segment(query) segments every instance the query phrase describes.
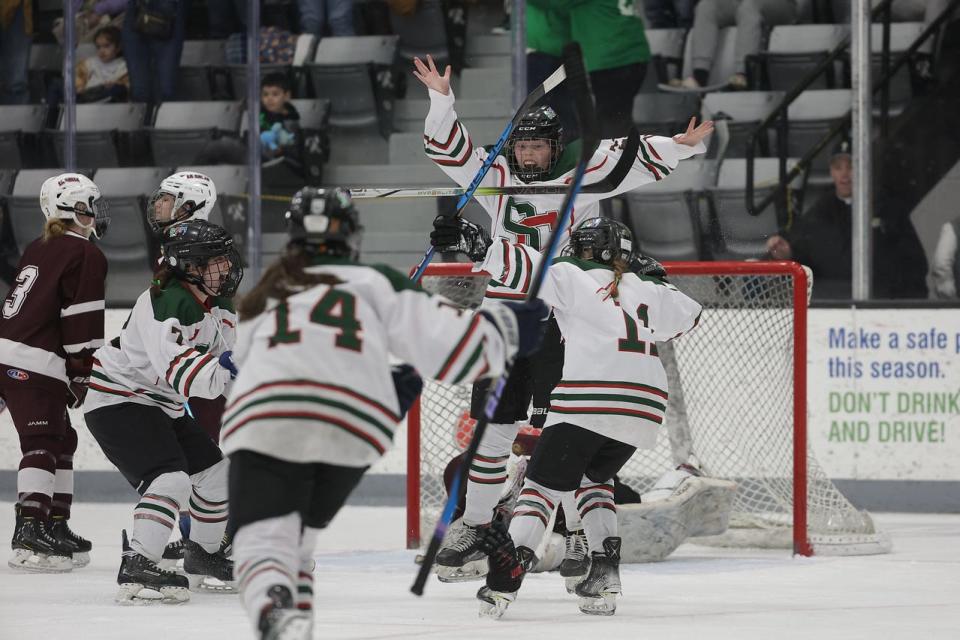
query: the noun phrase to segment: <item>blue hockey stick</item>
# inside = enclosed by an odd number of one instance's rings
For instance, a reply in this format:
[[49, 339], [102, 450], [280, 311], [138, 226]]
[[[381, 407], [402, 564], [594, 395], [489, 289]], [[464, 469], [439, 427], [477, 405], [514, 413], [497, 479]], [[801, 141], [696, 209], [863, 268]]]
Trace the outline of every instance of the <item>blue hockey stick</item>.
[[[514, 128], [533, 105], [567, 78], [566, 65], [562, 65], [536, 88], [530, 92], [502, 133], [495, 144], [489, 151], [483, 164], [467, 188], [460, 196], [457, 203], [455, 217], [460, 215], [465, 207], [472, 197], [509, 138]], [[419, 281], [434, 256], [435, 247], [429, 246], [411, 279], [415, 282]]]
[[[579, 45], [575, 42], [567, 45], [563, 52], [564, 65], [575, 106], [583, 141], [580, 156], [569, 191], [565, 195], [558, 224], [552, 233], [543, 260], [533, 278], [528, 294], [528, 300], [536, 297], [562, 240], [564, 231], [569, 223], [575, 199], [582, 185], [588, 164], [600, 142], [598, 134], [593, 101]], [[410, 591], [419, 596], [423, 594], [424, 588], [447, 530], [453, 519], [453, 515], [465, 489], [470, 468], [487, 425], [492, 420], [513, 367], [513, 360], [507, 362], [503, 373], [488, 393], [484, 403], [484, 413], [478, 420], [458, 471], [454, 476], [448, 497], [424, 556], [414, 583]]]

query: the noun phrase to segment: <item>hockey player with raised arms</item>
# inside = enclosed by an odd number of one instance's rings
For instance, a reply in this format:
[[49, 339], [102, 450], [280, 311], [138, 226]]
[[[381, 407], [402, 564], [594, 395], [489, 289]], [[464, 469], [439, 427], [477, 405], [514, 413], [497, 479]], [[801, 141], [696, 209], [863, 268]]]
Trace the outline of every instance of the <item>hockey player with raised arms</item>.
[[[238, 581], [245, 607], [260, 638], [312, 638], [312, 553], [318, 532], [332, 520], [369, 466], [390, 447], [399, 422], [421, 390], [421, 375], [448, 383], [469, 383], [479, 378], [501, 374], [509, 357], [529, 354], [539, 345], [546, 308], [542, 302], [494, 304], [478, 313], [460, 311], [440, 297], [430, 295], [402, 274], [384, 266], [368, 266], [357, 262], [362, 228], [347, 191], [304, 188], [293, 197], [288, 214], [290, 239], [285, 255], [272, 265], [240, 306], [241, 322], [237, 356], [240, 373], [230, 393], [222, 437], [224, 450], [230, 457], [231, 526]], [[407, 364], [391, 367], [391, 358]]]
[[[437, 573], [442, 581], [466, 580], [482, 575], [486, 565], [476, 546], [478, 529], [489, 524], [507, 478], [507, 460], [520, 426], [527, 423], [528, 408], [533, 401], [533, 415], [528, 423], [541, 428], [550, 405], [549, 394], [560, 378], [564, 350], [556, 323], [551, 319], [542, 348], [536, 358], [517, 360], [495, 416], [485, 431], [468, 482], [462, 526], [451, 530], [437, 558]], [[548, 107], [538, 107], [522, 118], [506, 143], [506, 154], [496, 159], [480, 186], [509, 186], [569, 183], [579, 154], [576, 142], [562, 147], [562, 127], [556, 114]], [[415, 74], [428, 90], [431, 106], [424, 125], [424, 142], [426, 155], [461, 186], [468, 186], [488, 155], [485, 149], [476, 145], [454, 109], [449, 66], [441, 76], [430, 56], [425, 63], [415, 58]], [[570, 227], [583, 220], [600, 216], [600, 200], [667, 178], [680, 161], [706, 151], [703, 141], [714, 130], [709, 120], [696, 127], [692, 119], [686, 131], [673, 137], [641, 136], [636, 158], [617, 188], [607, 193], [580, 193], [576, 200]], [[550, 195], [495, 196], [476, 198], [490, 216], [491, 236], [538, 250], [545, 247], [558, 216], [564, 194]], [[604, 179], [618, 163], [625, 148], [625, 139], [602, 140], [587, 169], [586, 184]], [[574, 573], [562, 571], [567, 576], [586, 569], [581, 561], [584, 543], [571, 496], [566, 498], [564, 512], [573, 537], [568, 535], [567, 546]], [[437, 248], [455, 246], [459, 239], [458, 220], [442, 215], [435, 219], [430, 242]], [[494, 279], [489, 284], [485, 298], [520, 299], [522, 281]], [[475, 385], [470, 416], [476, 419], [482, 412], [487, 385]], [[511, 259], [526, 260], [523, 253], [516, 248]], [[629, 268], [643, 273], [643, 265], [633, 264]]]
[[18, 433], [22, 454], [17, 480], [16, 526], [12, 541], [13, 555], [7, 563], [14, 569], [37, 572], [65, 572], [89, 562], [90, 542], [72, 532], [68, 525], [73, 495], [73, 456], [77, 447], [77, 434], [70, 422], [67, 407], [79, 409], [86, 395], [93, 351], [104, 343], [104, 300], [107, 260], [90, 238], [102, 236], [109, 222], [99, 188], [86, 175], [67, 173], [47, 179], [40, 189], [40, 207], [46, 221], [42, 237], [28, 245], [20, 260], [13, 285], [3, 304], [0, 325], [0, 369], [7, 374], [0, 378], [0, 394], [5, 400]]
[[[479, 532], [479, 546], [488, 554], [490, 566], [486, 585], [478, 592], [482, 614], [499, 618], [515, 598], [525, 572], [536, 564], [535, 551], [563, 494], [573, 491], [591, 551], [589, 573], [576, 587], [583, 613], [613, 615], [620, 590], [619, 571], [620, 546], [612, 478], [639, 448], [653, 448], [665, 414], [668, 394], [666, 374], [659, 358], [656, 343], [672, 340], [696, 326], [702, 309], [698, 303], [657, 277], [639, 276], [627, 269], [634, 257], [631, 232], [624, 224], [605, 218], [585, 219], [574, 229], [564, 256], [554, 260], [544, 280], [538, 296], [552, 307], [566, 343], [562, 378], [550, 396], [551, 408], [530, 461], [508, 531], [499, 521]], [[474, 269], [492, 274], [498, 281], [527, 281], [543, 257], [535, 248], [501, 239], [490, 242], [481, 228], [461, 218], [461, 240], [457, 247], [478, 263]]]
[[[164, 228], [161, 247], [162, 265], [149, 289], [137, 299], [117, 341], [96, 351], [85, 416], [87, 425], [106, 455], [142, 497], [135, 508], [132, 537], [123, 536], [123, 554], [118, 578], [120, 603], [157, 601], [175, 603], [189, 600], [188, 586], [204, 588], [208, 583], [229, 591], [233, 567], [219, 550], [227, 522], [227, 462], [219, 448], [184, 409], [190, 397], [218, 398], [237, 371], [230, 356], [235, 342], [236, 316], [231, 301], [243, 277], [240, 258], [227, 231], [203, 220], [187, 220]], [[184, 571], [189, 577], [163, 570], [158, 565], [182, 507], [188, 507], [193, 524], [185, 546]]]

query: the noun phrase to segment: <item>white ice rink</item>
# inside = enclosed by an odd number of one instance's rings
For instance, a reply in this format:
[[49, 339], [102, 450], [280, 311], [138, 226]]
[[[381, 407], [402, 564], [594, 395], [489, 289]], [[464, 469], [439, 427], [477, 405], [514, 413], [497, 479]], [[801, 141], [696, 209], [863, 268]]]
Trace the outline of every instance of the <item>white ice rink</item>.
[[[626, 565], [622, 569], [624, 593], [614, 618], [600, 618], [581, 615], [556, 574], [531, 575], [503, 621], [478, 620], [474, 593], [480, 583], [443, 585], [431, 580], [424, 598], [413, 597], [408, 590], [414, 575], [413, 552], [403, 550], [403, 512], [400, 508], [348, 507], [321, 538], [317, 549], [315, 638], [388, 639], [411, 638], [510, 640], [519, 639], [634, 640], [865, 639], [960, 639], [960, 515], [876, 515], [876, 519], [894, 538], [894, 552], [885, 556], [793, 558], [785, 551], [726, 551], [686, 545], [667, 561], [653, 565]], [[95, 543], [90, 566], [65, 575], [23, 575], [0, 565], [0, 639], [5, 640], [241, 640], [254, 637], [236, 596], [197, 594], [184, 606], [121, 607], [113, 603], [121, 530], [132, 522], [132, 505], [76, 504], [72, 527]], [[6, 540], [13, 528], [13, 508], [5, 502], [0, 505], [0, 531]]]

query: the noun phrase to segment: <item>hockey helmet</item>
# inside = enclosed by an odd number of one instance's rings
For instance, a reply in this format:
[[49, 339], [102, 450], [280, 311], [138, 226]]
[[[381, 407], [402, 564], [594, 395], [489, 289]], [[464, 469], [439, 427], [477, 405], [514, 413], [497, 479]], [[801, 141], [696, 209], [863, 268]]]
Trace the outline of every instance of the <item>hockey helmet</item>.
[[290, 245], [298, 246], [308, 253], [315, 255], [341, 256], [355, 260], [359, 258], [363, 227], [359, 221], [359, 216], [348, 191], [340, 188], [322, 189], [311, 187], [304, 187], [293, 196], [286, 216]]
[[[47, 179], [42, 185], [39, 198], [41, 209], [46, 219], [68, 219], [85, 229], [89, 229], [98, 239], [104, 235], [109, 224], [108, 207], [106, 202], [102, 197], [99, 187], [88, 177], [77, 173], [64, 173]], [[80, 214], [84, 219], [78, 218]]]
[[[627, 226], [611, 218], [595, 217], [583, 221], [571, 232], [570, 241], [565, 253], [581, 258], [585, 258], [600, 263], [610, 265], [618, 258], [629, 263], [634, 254], [632, 233]], [[590, 256], [585, 255], [589, 248]]]
[[[525, 114], [513, 129], [507, 143], [507, 159], [512, 174], [524, 182], [531, 182], [546, 179], [553, 170], [563, 150], [562, 142], [563, 128], [556, 112], [550, 106], [541, 106]], [[521, 166], [516, 157], [516, 143], [522, 140], [545, 140], [550, 146], [550, 157], [547, 166]]]
[[161, 239], [161, 249], [162, 263], [170, 268], [177, 278], [197, 285], [209, 295], [229, 298], [235, 294], [243, 277], [241, 258], [235, 247], [233, 238], [224, 228], [201, 219], [194, 219], [168, 225], [163, 231]]
[[152, 230], [159, 235], [166, 226], [188, 219], [198, 219], [207, 220], [217, 200], [217, 191], [213, 180], [204, 174], [192, 171], [182, 171], [174, 174], [164, 179], [151, 198], [148, 207], [148, 222]]

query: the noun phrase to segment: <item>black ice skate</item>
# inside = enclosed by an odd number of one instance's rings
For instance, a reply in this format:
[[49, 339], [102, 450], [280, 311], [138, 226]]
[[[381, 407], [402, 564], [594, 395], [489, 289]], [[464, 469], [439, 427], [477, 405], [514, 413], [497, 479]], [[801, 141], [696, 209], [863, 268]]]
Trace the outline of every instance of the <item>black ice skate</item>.
[[13, 569], [37, 573], [62, 573], [71, 571], [73, 567], [72, 550], [51, 535], [45, 523], [38, 518], [21, 516], [19, 505], [15, 505], [16, 523], [11, 545], [13, 553], [7, 564]]
[[559, 568], [560, 575], [564, 577], [567, 592], [573, 594], [576, 586], [588, 572], [590, 561], [587, 555], [588, 548], [586, 538], [582, 530], [568, 531], [565, 536], [565, 554]]
[[488, 527], [475, 527], [459, 521], [456, 526], [451, 528], [437, 556], [436, 569], [438, 579], [442, 582], [454, 583], [481, 579], [487, 572], [486, 554], [481, 551], [478, 546], [478, 539], [480, 531]]
[[515, 600], [525, 574], [537, 561], [533, 550], [523, 546], [516, 549], [505, 525], [496, 521], [488, 528], [483, 530], [477, 544], [489, 557], [489, 571], [486, 577], [486, 585], [478, 591], [477, 597], [480, 602], [479, 616], [500, 619], [511, 603]]
[[586, 577], [577, 585], [575, 590], [580, 599], [579, 608], [583, 613], [593, 615], [614, 615], [616, 608], [616, 598], [621, 592], [621, 585], [619, 573], [619, 566], [621, 546], [621, 537], [608, 537], [603, 542], [603, 552], [592, 552], [590, 558], [590, 568]]
[[294, 607], [292, 594], [288, 588], [280, 585], [275, 585], [268, 590], [267, 595], [271, 599], [271, 603], [261, 614], [258, 625], [261, 640], [309, 640], [312, 636], [312, 620], [310, 614]]
[[181, 539], [168, 543], [165, 548], [159, 563], [160, 567], [166, 569], [174, 569], [182, 566], [182, 562], [184, 558], [184, 541], [181, 537]]
[[49, 529], [49, 533], [65, 547], [72, 551], [72, 563], [74, 567], [83, 567], [89, 564], [90, 558], [89, 554], [92, 549], [92, 543], [77, 534], [70, 529], [67, 518], [56, 516], [51, 519]]
[[122, 534], [122, 560], [117, 579], [120, 588], [115, 599], [119, 604], [180, 604], [188, 601], [190, 597], [188, 578], [176, 573], [160, 568], [157, 563], [131, 549], [125, 529]]
[[191, 590], [224, 593], [233, 593], [237, 591], [233, 573], [233, 562], [226, 557], [221, 549], [214, 553], [208, 553], [196, 542], [187, 539], [184, 546], [184, 555], [183, 570], [189, 580]]

